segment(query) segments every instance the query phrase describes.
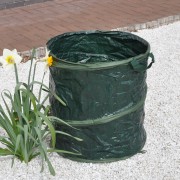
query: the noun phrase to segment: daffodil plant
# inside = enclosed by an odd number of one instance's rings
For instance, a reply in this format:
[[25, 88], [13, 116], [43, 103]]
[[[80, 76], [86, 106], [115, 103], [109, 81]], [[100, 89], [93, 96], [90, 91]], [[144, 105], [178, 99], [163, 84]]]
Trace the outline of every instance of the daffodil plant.
[[[13, 167], [14, 159], [15, 157], [27, 163], [40, 154], [42, 161], [42, 166], [41, 171], [43, 171], [44, 166], [44, 162], [47, 162], [51, 175], [55, 175], [54, 169], [48, 157], [48, 152], [54, 152], [75, 154], [79, 154], [71, 152], [55, 149], [56, 137], [56, 133], [59, 133], [63, 135], [70, 136], [81, 142], [81, 139], [72, 136], [64, 132], [58, 131], [56, 132], [53, 125], [53, 121], [58, 121], [63, 124], [70, 126], [59, 118], [55, 117], [49, 115], [50, 107], [49, 105], [45, 106], [44, 104], [48, 98], [50, 94], [51, 94], [65, 106], [66, 105], [55, 93], [50, 91], [50, 90], [47, 86], [43, 84], [44, 75], [41, 83], [36, 81], [35, 80], [36, 63], [41, 61], [45, 63], [45, 69], [44, 76], [48, 67], [53, 65], [53, 57], [49, 55], [49, 51], [46, 51], [46, 55], [44, 58], [36, 60], [34, 59], [35, 50], [33, 50], [31, 58], [31, 63], [29, 71], [28, 82], [19, 82], [17, 66], [21, 61], [22, 57], [18, 55], [17, 50], [11, 51], [7, 49], [4, 49], [3, 54], [0, 58], [0, 62], [3, 68], [14, 68], [16, 80], [16, 84], [13, 95], [9, 90], [4, 90], [1, 94], [4, 106], [0, 105], [0, 128], [4, 129], [7, 135], [3, 136], [0, 136], [0, 141], [6, 148], [0, 148], [0, 156], [13, 155], [12, 164]], [[33, 91], [34, 84], [39, 85], [39, 94], [37, 98]], [[49, 135], [51, 136], [51, 144], [49, 148], [47, 144], [46, 140]], [[45, 97], [40, 96], [42, 91], [44, 91], [47, 93]], [[33, 66], [33, 61], [37, 61], [35, 63]]]

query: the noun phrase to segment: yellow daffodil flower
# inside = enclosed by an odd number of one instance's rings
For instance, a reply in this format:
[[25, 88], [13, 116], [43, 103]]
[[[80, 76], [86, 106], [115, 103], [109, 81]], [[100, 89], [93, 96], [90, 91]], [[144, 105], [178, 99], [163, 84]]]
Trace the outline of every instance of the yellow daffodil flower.
[[44, 72], [45, 71], [46, 72], [51, 65], [52, 67], [53, 61], [53, 57], [51, 56], [49, 56], [50, 50], [49, 52], [46, 48], [46, 53], [45, 57], [42, 58], [37, 61], [40, 61], [45, 62]]
[[10, 68], [14, 67], [14, 64], [18, 64], [22, 61], [22, 57], [19, 55], [18, 54], [16, 49], [15, 49], [11, 51], [8, 49], [4, 49], [3, 52], [3, 56], [0, 56], [0, 62], [3, 66], [5, 68]]

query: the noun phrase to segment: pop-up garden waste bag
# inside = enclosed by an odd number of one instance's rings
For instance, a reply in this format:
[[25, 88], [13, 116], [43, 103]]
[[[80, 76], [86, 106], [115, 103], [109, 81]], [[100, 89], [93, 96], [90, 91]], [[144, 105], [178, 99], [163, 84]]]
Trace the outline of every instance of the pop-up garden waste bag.
[[50, 68], [50, 89], [56, 93], [66, 103], [65, 107], [51, 95], [50, 100], [52, 115], [60, 118], [69, 123], [73, 128], [57, 123], [55, 125], [56, 130], [64, 131], [83, 140], [84, 141], [78, 141], [70, 137], [57, 134], [56, 148], [74, 152], [78, 152], [82, 155], [61, 154], [64, 156], [73, 160], [88, 162], [108, 162], [127, 158], [141, 151], [146, 141], [146, 133], [143, 126], [144, 116], [144, 105], [147, 91], [146, 78], [146, 70], [151, 67], [154, 60], [153, 54], [150, 51], [150, 46], [148, 42], [141, 38], [133, 34], [125, 32], [110, 31], [106, 32], [102, 31], [83, 31], [77, 32], [67, 33], [54, 37], [47, 42], [47, 47], [54, 60], [53, 64]]

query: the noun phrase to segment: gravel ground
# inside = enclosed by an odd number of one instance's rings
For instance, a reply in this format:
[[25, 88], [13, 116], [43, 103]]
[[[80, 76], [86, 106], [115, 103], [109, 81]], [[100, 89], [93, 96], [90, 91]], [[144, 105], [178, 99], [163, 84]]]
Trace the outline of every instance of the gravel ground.
[[[18, 180], [31, 179], [36, 180], [43, 179], [72, 180], [79, 180], [83, 179], [90, 180], [121, 180], [126, 179], [135, 180], [180, 180], [180, 123], [179, 119], [180, 115], [180, 48], [180, 22], [175, 23], [171, 24], [154, 29], [143, 30], [135, 33], [148, 41], [151, 45], [151, 49], [155, 56], [156, 62], [151, 69], [148, 70], [147, 82], [149, 87], [146, 102], [146, 108], [145, 127], [147, 134], [147, 141], [144, 148], [147, 152], [144, 154], [138, 154], [126, 160], [107, 164], [78, 163], [61, 157], [55, 153], [51, 154], [50, 158], [56, 170], [56, 176], [54, 177], [50, 175], [47, 169], [41, 174], [40, 171], [40, 160], [37, 158], [30, 162], [28, 166], [20, 161], [16, 160], [13, 168], [11, 168], [11, 157], [0, 157], [0, 179], [7, 180]], [[5, 88], [12, 89], [14, 82], [14, 75], [9, 72], [4, 72], [0, 67], [0, 92]], [[19, 66], [20, 76], [26, 80], [26, 70], [29, 64], [26, 63]], [[41, 64], [37, 72], [38, 79], [42, 73]], [[46, 78], [46, 82], [48, 85], [48, 75]]]

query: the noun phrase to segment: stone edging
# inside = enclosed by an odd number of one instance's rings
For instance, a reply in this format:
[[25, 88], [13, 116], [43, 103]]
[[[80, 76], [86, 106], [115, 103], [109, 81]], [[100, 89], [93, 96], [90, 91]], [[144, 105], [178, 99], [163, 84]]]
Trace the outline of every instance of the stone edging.
[[[180, 14], [178, 15], [170, 16], [163, 18], [158, 19], [153, 21], [148, 22], [139, 24], [135, 24], [130, 26], [124, 27], [113, 29], [111, 30], [114, 31], [122, 31], [133, 32], [144, 29], [156, 28], [162, 26], [162, 25], [166, 25], [180, 20]], [[46, 48], [47, 47], [40, 47], [36, 49], [36, 53], [35, 56], [39, 58], [40, 57], [45, 56]], [[26, 62], [30, 57], [32, 51], [30, 50], [31, 51], [26, 51], [18, 53], [23, 57], [23, 62]]]
[[[24, 63], [31, 59], [32, 51], [33, 50], [27, 50], [29, 51], [18, 52], [19, 55], [22, 56], [23, 60], [21, 61]], [[35, 58], [40, 58], [45, 56], [46, 52], [46, 47], [39, 47], [35, 49], [35, 56], [34, 54]]]
[[37, 3], [43, 3], [41, 2], [52, 1], [50, 0], [17, 0], [19, 1], [15, 0], [10, 1], [12, 2], [0, 3], [0, 10], [8, 9], [18, 7], [25, 6]]
[[160, 27], [160, 26], [169, 24], [180, 20], [180, 14], [176, 15], [166, 17], [151, 21], [144, 23], [136, 24], [125, 27], [123, 27], [112, 29], [112, 31], [126, 31], [133, 32], [144, 29], [150, 29]]

